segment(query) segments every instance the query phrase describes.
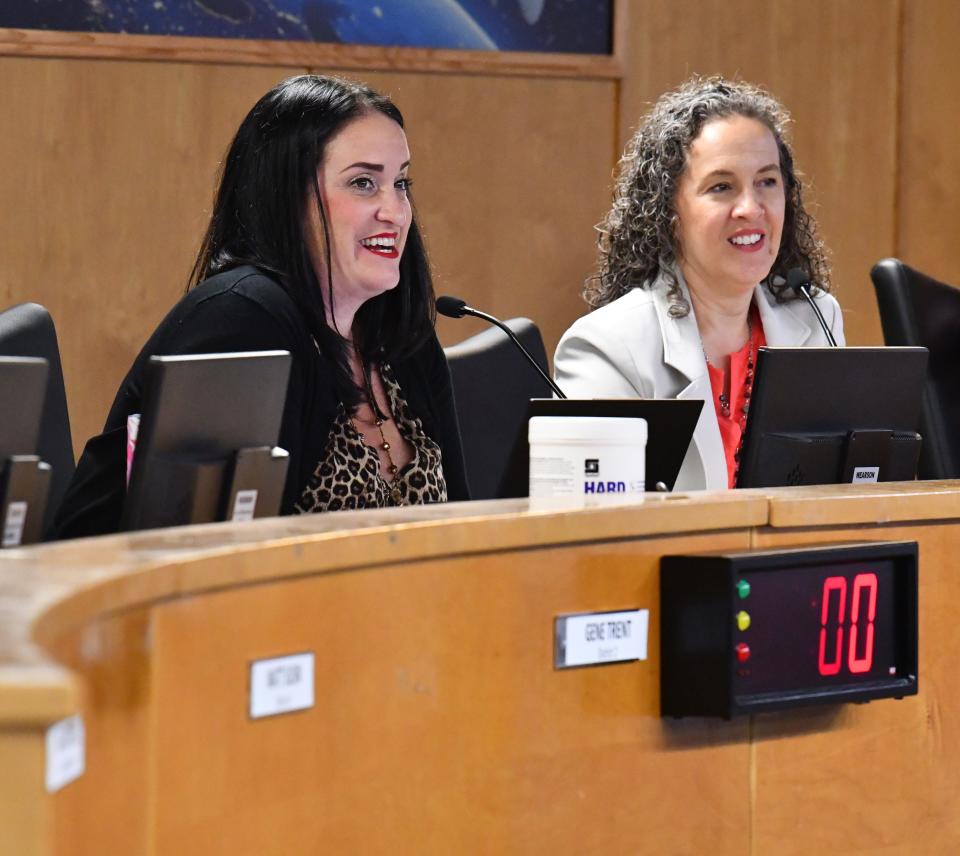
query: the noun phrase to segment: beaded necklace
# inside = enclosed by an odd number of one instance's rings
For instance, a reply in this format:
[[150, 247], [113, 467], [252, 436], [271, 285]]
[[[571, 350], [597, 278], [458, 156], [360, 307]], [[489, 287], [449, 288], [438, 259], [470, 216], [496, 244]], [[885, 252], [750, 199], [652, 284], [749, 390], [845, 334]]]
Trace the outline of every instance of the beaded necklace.
[[[391, 498], [398, 505], [402, 503], [402, 492], [396, 482], [396, 477], [398, 469], [391, 454], [391, 447], [385, 436], [382, 427], [385, 421], [390, 421], [392, 415], [384, 414], [380, 409], [373, 391], [370, 377], [366, 363], [360, 357], [361, 370], [364, 382], [364, 391], [374, 416], [374, 422], [381, 437], [381, 447], [385, 453], [388, 461], [388, 470], [394, 478], [389, 484]], [[363, 438], [363, 432], [359, 429], [353, 416], [348, 414], [349, 419], [355, 431]], [[315, 338], [311, 337], [317, 353], [322, 355], [319, 344]]]
[[381, 441], [381, 446], [388, 460], [388, 470], [392, 477], [389, 487], [391, 499], [397, 504], [402, 504], [402, 493], [396, 479], [398, 470], [391, 453], [391, 446], [384, 435], [383, 424], [391, 419], [391, 415], [382, 412], [374, 394], [370, 377], [366, 363], [361, 360], [361, 366], [366, 397], [374, 416], [374, 423], [378, 430]]
[[[735, 467], [733, 483], [736, 484], [750, 405], [755, 369], [755, 359], [757, 351], [757, 340], [754, 335], [751, 311], [747, 318], [748, 332], [748, 347], [746, 369], [744, 381], [743, 400], [739, 420], [740, 434], [734, 454]], [[729, 395], [722, 390], [718, 397], [718, 403], [721, 415], [726, 418], [731, 418], [731, 405]], [[709, 359], [704, 351], [705, 358], [709, 364]]]
[[740, 424], [741, 432], [734, 455], [735, 466], [734, 473], [734, 486], [736, 486], [739, 470], [747, 420], [749, 411], [754, 377], [754, 370], [756, 347], [751, 328], [744, 386], [743, 403], [741, 410]]

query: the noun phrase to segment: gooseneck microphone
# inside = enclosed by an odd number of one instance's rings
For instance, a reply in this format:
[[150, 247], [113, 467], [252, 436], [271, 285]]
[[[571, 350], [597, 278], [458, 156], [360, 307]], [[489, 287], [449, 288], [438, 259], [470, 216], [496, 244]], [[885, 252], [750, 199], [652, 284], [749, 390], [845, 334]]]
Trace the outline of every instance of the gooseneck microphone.
[[452, 318], [460, 318], [466, 315], [474, 316], [494, 325], [503, 331], [560, 399], [566, 399], [567, 397], [525, 348], [513, 332], [506, 325], [496, 318], [486, 313], [468, 306], [464, 300], [450, 296], [441, 296], [436, 301], [436, 309], [442, 315]]
[[789, 270], [786, 281], [787, 287], [796, 293], [804, 297], [813, 309], [826, 336], [831, 346], [837, 347], [837, 342], [809, 290], [812, 283], [810, 278], [806, 271], [798, 267]]

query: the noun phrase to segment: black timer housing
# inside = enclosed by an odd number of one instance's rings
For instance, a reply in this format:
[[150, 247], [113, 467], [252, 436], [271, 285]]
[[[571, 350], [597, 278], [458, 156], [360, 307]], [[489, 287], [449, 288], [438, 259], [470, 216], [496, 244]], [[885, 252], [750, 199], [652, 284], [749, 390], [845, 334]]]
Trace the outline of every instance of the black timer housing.
[[661, 712], [663, 716], [732, 716], [819, 703], [861, 702], [918, 693], [918, 555], [916, 542], [875, 542], [772, 550], [662, 557], [660, 571], [661, 641]]

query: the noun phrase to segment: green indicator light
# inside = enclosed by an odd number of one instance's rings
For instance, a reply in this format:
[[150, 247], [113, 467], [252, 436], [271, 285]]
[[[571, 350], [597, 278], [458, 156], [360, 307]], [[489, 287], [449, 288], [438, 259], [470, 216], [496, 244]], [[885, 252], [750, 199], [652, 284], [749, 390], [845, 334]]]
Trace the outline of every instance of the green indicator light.
[[739, 580], [736, 585], [737, 593], [741, 599], [745, 599], [751, 594], [751, 586], [749, 582], [745, 580]]

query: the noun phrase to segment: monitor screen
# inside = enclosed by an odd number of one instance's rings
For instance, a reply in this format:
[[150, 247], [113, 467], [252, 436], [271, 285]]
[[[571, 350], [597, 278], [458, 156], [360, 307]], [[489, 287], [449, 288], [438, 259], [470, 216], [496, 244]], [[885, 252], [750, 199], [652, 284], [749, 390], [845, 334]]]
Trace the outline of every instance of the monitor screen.
[[124, 512], [124, 528], [131, 530], [225, 519], [226, 481], [240, 461], [240, 452], [265, 448], [262, 467], [252, 466], [254, 482], [276, 468], [268, 451], [278, 442], [292, 358], [287, 350], [237, 353], [152, 357], [148, 365], [142, 410]]
[[917, 432], [928, 354], [926, 348], [906, 347], [792, 348], [764, 347], [759, 351], [737, 482], [737, 487], [769, 487], [797, 485], [910, 480], [916, 477], [921, 438]]
[[528, 420], [536, 416], [641, 418], [647, 421], [646, 469], [646, 490], [672, 490], [686, 454], [703, 405], [701, 400], [624, 399], [530, 399], [527, 417], [515, 441], [497, 497], [527, 497], [529, 492], [529, 466], [530, 448], [528, 438]]
[[42, 358], [0, 356], [0, 439], [0, 463], [4, 462], [12, 455], [32, 455], [37, 453], [39, 435], [45, 397], [48, 368], [47, 360]]
[[0, 547], [13, 547], [40, 541], [49, 490], [51, 470], [37, 455], [47, 384], [49, 367], [47, 359], [34, 357], [0, 357]]

